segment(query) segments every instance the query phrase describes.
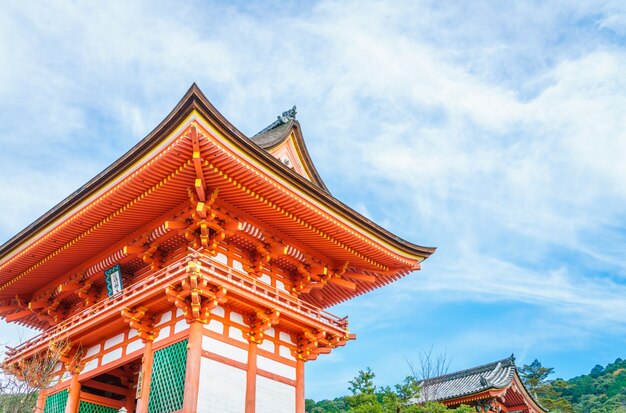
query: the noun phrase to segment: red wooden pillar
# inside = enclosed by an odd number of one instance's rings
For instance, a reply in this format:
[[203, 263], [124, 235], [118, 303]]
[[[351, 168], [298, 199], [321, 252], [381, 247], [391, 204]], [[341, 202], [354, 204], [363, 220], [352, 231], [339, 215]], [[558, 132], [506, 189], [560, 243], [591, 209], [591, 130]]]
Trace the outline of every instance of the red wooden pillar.
[[41, 413], [44, 411], [46, 398], [47, 396], [45, 390], [41, 390], [38, 395], [35, 406], [34, 413]]
[[304, 360], [298, 358], [296, 364], [296, 404], [295, 409], [296, 413], [305, 413], [305, 404], [304, 369], [305, 364]]
[[130, 389], [129, 389], [126, 395], [125, 407], [127, 410], [127, 412], [131, 413], [135, 411], [136, 403], [136, 390], [132, 388]]
[[148, 405], [152, 372], [153, 360], [153, 340], [145, 340], [144, 342], [145, 346], [142, 361], [142, 367], [140, 381], [141, 379], [141, 389], [137, 391], [136, 398], [137, 396], [137, 404], [136, 413], [148, 413]]
[[245, 413], [255, 413], [256, 403], [257, 360], [257, 350], [258, 346], [256, 342], [249, 341], [247, 365], [246, 386]]
[[202, 354], [203, 323], [194, 320], [190, 324], [190, 330], [188, 344], [188, 348], [185, 379], [185, 386], [182, 411], [186, 413], [197, 413], [197, 406], [199, 390], [200, 369]]
[[70, 384], [68, 397], [66, 406], [65, 413], [77, 413], [79, 408], [80, 399], [80, 395], [81, 385], [78, 379], [79, 375], [78, 370], [72, 374]]

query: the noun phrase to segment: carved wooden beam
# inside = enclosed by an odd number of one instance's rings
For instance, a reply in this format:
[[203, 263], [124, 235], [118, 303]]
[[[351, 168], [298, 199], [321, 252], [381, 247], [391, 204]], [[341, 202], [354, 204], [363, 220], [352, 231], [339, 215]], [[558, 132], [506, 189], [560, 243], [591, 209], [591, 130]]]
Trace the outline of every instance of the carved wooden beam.
[[196, 123], [194, 120], [190, 128], [189, 136], [191, 140], [193, 153], [192, 154], [192, 161], [196, 175], [194, 185], [199, 201], [204, 202], [206, 199], [206, 190], [205, 192], [206, 185], [205, 178], [202, 166], [203, 161], [201, 158], [199, 139], [203, 135], [198, 133]]
[[20, 307], [16, 305], [2, 305], [4, 306], [0, 306], [0, 316], [2, 316], [6, 313], [19, 309]]
[[13, 322], [29, 316], [33, 315], [33, 312], [30, 310], [22, 310], [5, 316], [5, 320], [8, 322]]
[[324, 331], [313, 331], [305, 330], [291, 338], [296, 342], [296, 348], [292, 352], [293, 356], [306, 361], [311, 360], [315, 360], [319, 354], [329, 354], [334, 348], [345, 345], [347, 341], [355, 338], [354, 335], [347, 334], [342, 336], [338, 335], [330, 334]]
[[144, 341], [152, 341], [158, 336], [160, 329], [154, 326], [160, 321], [160, 315], [150, 314], [147, 307], [141, 306], [140, 307], [130, 308], [129, 307], [121, 309], [121, 315], [125, 322], [133, 329], [137, 331], [139, 337]]
[[209, 321], [211, 310], [221, 304], [227, 301], [227, 290], [223, 287], [209, 284], [206, 278], [202, 275], [200, 262], [190, 261], [187, 266], [187, 277], [177, 284], [173, 284], [167, 287], [165, 292], [169, 301], [182, 310], [186, 319], [190, 321], [195, 320], [205, 323]]
[[260, 345], [264, 339], [264, 332], [268, 329], [277, 324], [279, 321], [280, 312], [274, 309], [270, 310], [258, 311], [253, 315], [248, 317], [249, 331], [243, 334], [245, 338]]

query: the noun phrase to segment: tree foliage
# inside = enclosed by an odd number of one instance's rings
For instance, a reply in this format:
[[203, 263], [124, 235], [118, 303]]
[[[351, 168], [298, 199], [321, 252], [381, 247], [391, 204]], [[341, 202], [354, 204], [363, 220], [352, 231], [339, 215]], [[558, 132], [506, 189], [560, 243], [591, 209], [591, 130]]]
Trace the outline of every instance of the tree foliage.
[[71, 358], [80, 358], [82, 354], [82, 348], [74, 352], [72, 356], [68, 358], [70, 346], [68, 340], [50, 341], [47, 349], [19, 362], [12, 365], [4, 362], [0, 363], [0, 413], [33, 413], [38, 393], [50, 386], [54, 377], [55, 366], [63, 360], [67, 362], [72, 362]]
[[440, 403], [430, 402], [420, 405], [414, 403], [419, 395], [420, 389], [418, 382], [413, 375], [407, 376], [403, 382], [392, 387], [377, 387], [374, 383], [375, 375], [369, 367], [364, 370], [359, 371], [356, 377], [349, 381], [350, 385], [348, 389], [352, 395], [337, 398], [333, 400], [323, 400], [316, 403], [312, 400], [306, 400], [305, 406], [308, 413], [429, 413], [476, 413], [470, 406], [461, 406], [456, 409], [449, 409]]
[[552, 373], [552, 369], [546, 369], [536, 359], [531, 365], [520, 368], [520, 373], [527, 387], [533, 391], [542, 405], [555, 413], [626, 413], [626, 361], [619, 358], [605, 367], [598, 365], [592, 368], [589, 374], [576, 377], [569, 380], [557, 379], [548, 381], [548, 376]]

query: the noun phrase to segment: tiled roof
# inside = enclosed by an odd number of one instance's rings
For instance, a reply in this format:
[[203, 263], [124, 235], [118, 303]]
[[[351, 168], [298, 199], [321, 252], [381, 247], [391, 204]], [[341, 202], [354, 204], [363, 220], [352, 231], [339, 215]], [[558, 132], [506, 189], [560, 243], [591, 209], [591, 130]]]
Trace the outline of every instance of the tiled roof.
[[294, 122], [297, 111], [296, 110], [296, 106], [292, 106], [294, 107], [282, 113], [275, 121], [253, 136], [250, 139], [259, 146], [264, 149], [270, 148], [281, 141], [289, 130]]
[[278, 143], [283, 140], [290, 129], [293, 123], [293, 119], [289, 119], [284, 123], [275, 125], [270, 129], [266, 129], [258, 133], [250, 138], [253, 142], [259, 146], [264, 149], [270, 148]]
[[310, 157], [300, 130], [300, 125], [296, 119], [296, 108], [294, 105], [292, 109], [282, 112], [275, 121], [250, 138], [249, 139], [263, 150], [271, 153], [272, 149], [286, 140], [293, 132], [299, 152], [303, 157], [302, 161], [307, 172], [308, 176], [304, 176], [326, 192], [330, 193], [316, 169]]
[[418, 402], [429, 401], [441, 401], [464, 396], [480, 392], [489, 389], [499, 389], [507, 387], [511, 382], [515, 373], [515, 357], [512, 355], [505, 359], [494, 362], [469, 369], [425, 380], [420, 383], [422, 390]]

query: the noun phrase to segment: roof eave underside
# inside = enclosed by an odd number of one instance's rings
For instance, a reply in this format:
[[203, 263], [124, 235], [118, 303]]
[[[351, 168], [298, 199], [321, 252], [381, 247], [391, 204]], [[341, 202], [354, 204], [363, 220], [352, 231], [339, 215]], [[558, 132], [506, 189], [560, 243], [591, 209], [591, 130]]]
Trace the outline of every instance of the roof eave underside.
[[361, 215], [330, 195], [321, 188], [287, 168], [279, 161], [256, 145], [218, 112], [194, 83], [181, 100], [172, 111], [153, 131], [106, 169], [39, 218], [0, 247], [0, 260], [4, 260], [10, 253], [68, 212], [111, 180], [158, 145], [163, 137], [169, 135], [195, 109], [217, 128], [224, 135], [236, 139], [238, 144], [262, 162], [273, 171], [288, 176], [294, 185], [319, 201], [332, 207], [378, 236], [410, 254], [428, 258], [436, 248], [416, 245], [400, 238]]

